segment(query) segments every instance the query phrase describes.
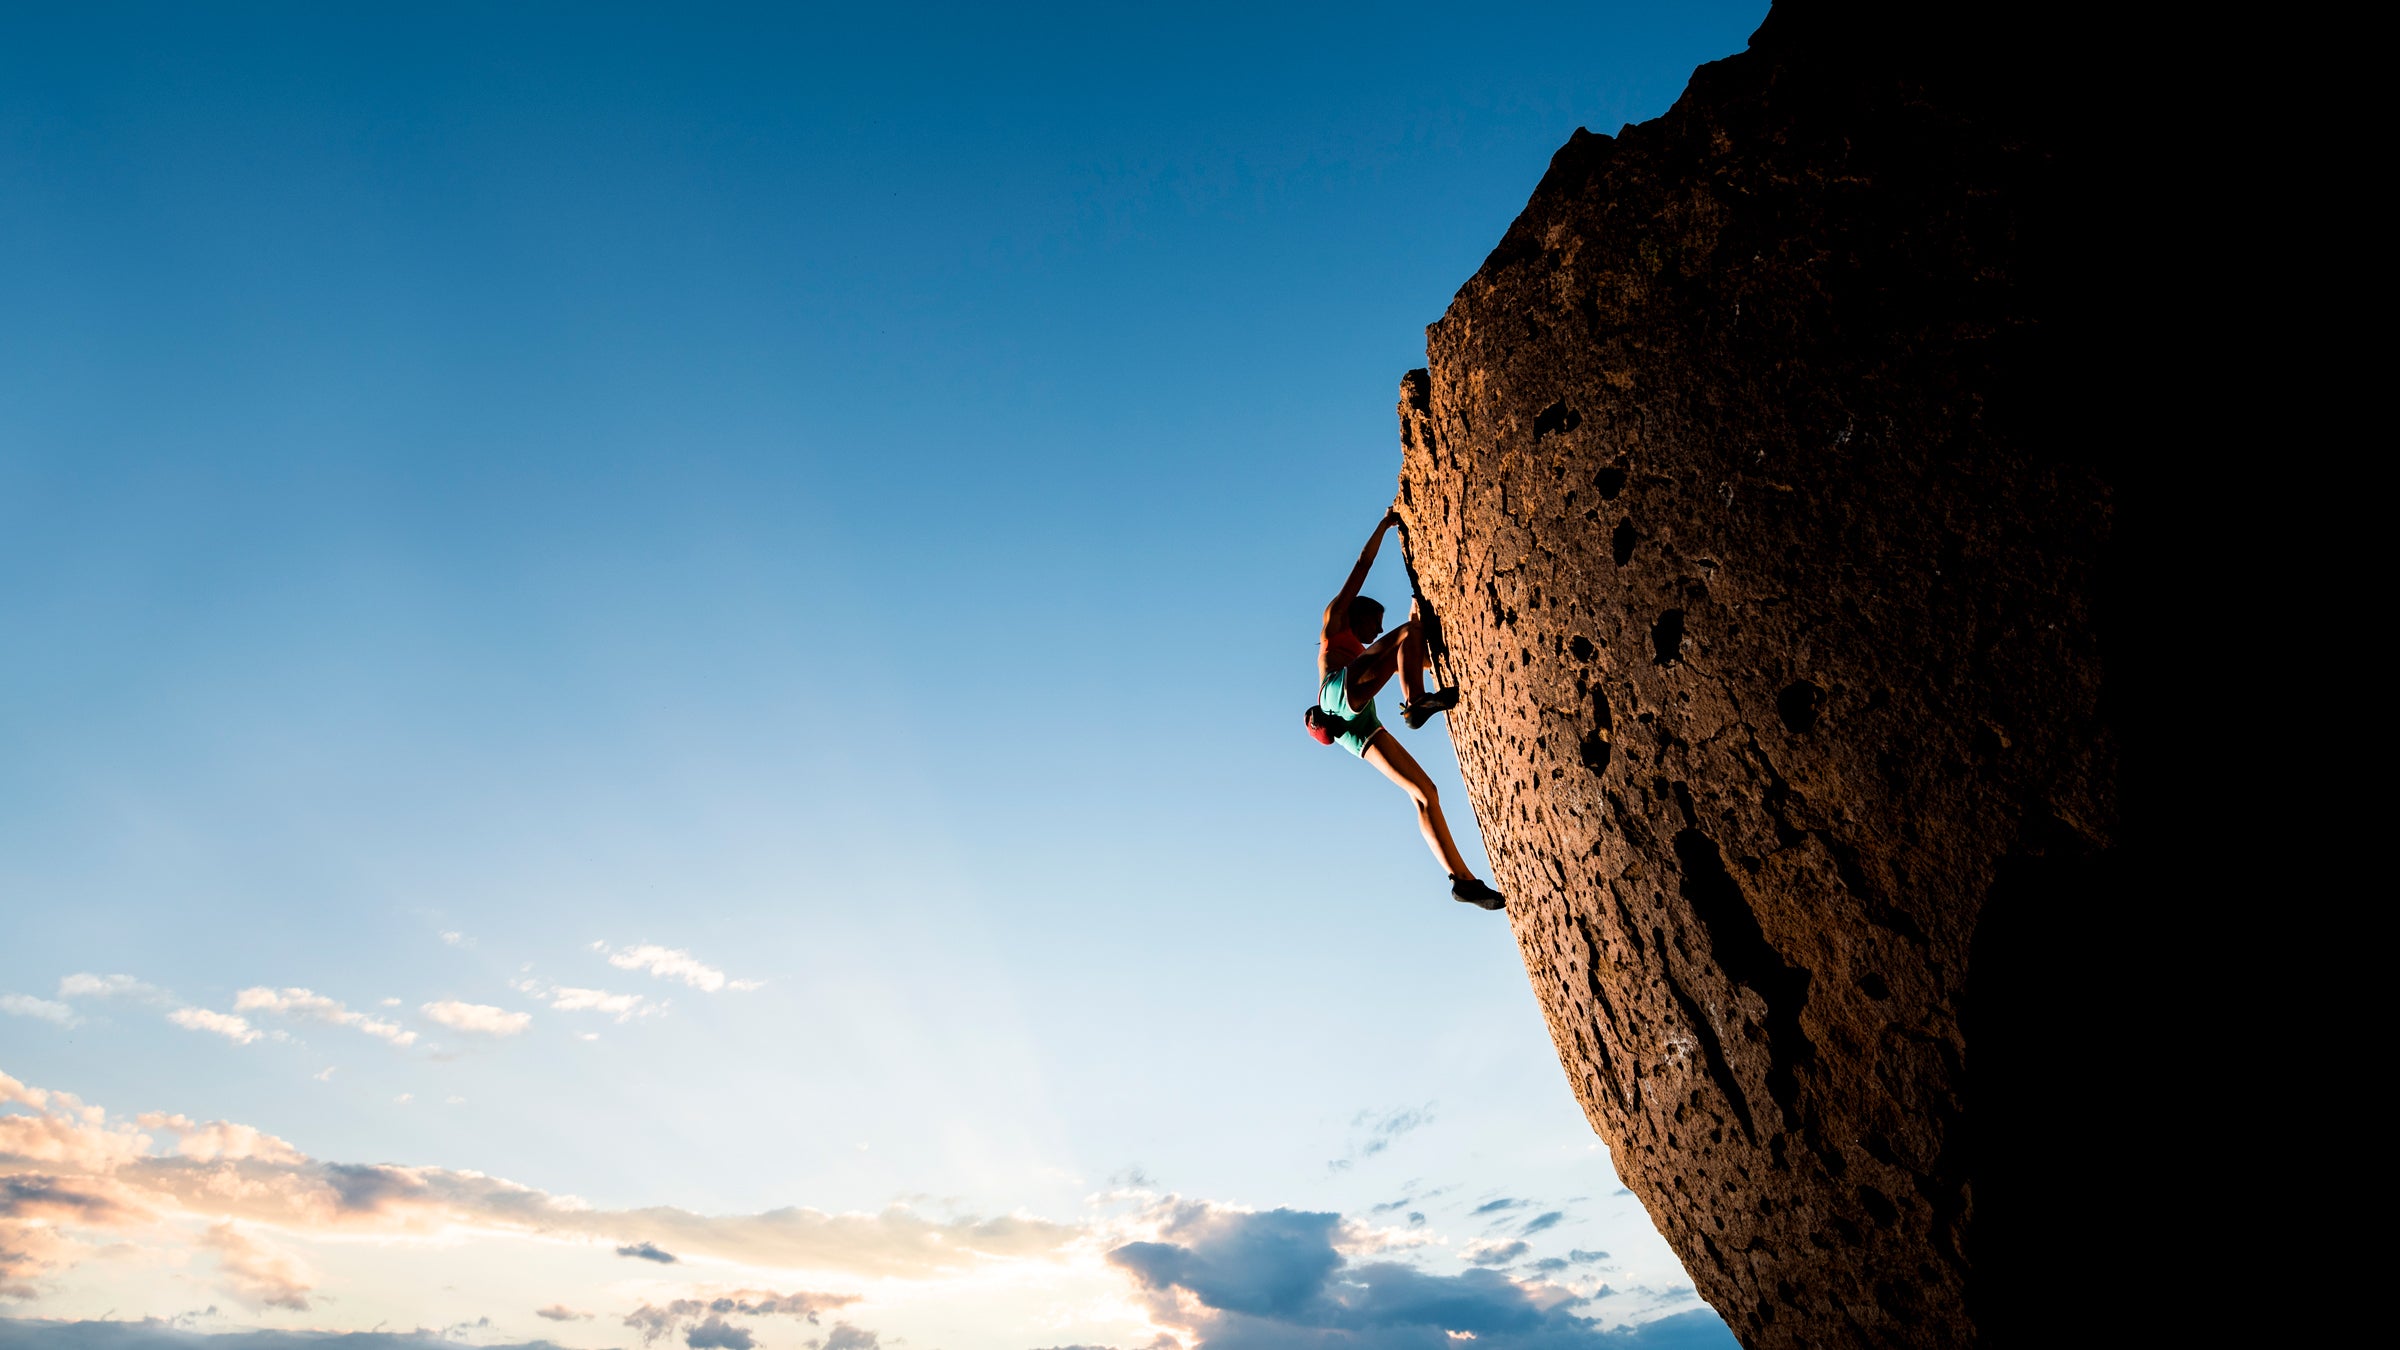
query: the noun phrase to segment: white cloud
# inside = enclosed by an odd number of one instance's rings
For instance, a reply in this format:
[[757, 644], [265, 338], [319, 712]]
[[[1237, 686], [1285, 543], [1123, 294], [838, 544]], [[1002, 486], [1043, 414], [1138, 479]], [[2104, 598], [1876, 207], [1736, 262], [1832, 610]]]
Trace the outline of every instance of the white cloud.
[[467, 947], [473, 945], [472, 941], [459, 931], [444, 931], [439, 934], [440, 939], [444, 944], [454, 947]]
[[546, 985], [528, 976], [512, 982], [512, 987], [531, 997], [545, 1001], [553, 1010], [569, 1012], [592, 1011], [612, 1016], [619, 1023], [656, 1016], [667, 1010], [668, 1001], [652, 1001], [646, 995], [612, 992], [595, 989]]
[[508, 1037], [524, 1032], [531, 1020], [530, 1014], [505, 1010], [497, 1007], [451, 1000], [423, 1004], [420, 1011], [431, 1020], [461, 1032], [494, 1037]]
[[644, 995], [611, 993], [601, 990], [560, 986], [550, 991], [552, 1009], [562, 1011], [594, 1011], [613, 1016], [620, 1023], [656, 1015], [663, 1010], [663, 1004], [652, 1003]]
[[336, 1000], [316, 994], [305, 988], [288, 987], [280, 990], [263, 987], [254, 987], [240, 991], [235, 1000], [236, 1011], [264, 1011], [351, 1028], [386, 1041], [397, 1047], [408, 1047], [418, 1039], [417, 1033], [390, 1022], [348, 1009]]
[[642, 944], [612, 953], [606, 943], [594, 943], [593, 949], [606, 955], [610, 964], [624, 970], [643, 970], [661, 979], [678, 979], [690, 986], [711, 993], [726, 989], [745, 991], [760, 988], [764, 981], [729, 979], [722, 970], [703, 963], [686, 950], [667, 948], [653, 944]]
[[0, 996], [0, 1012], [52, 1022], [63, 1027], [76, 1026], [81, 1020], [69, 1005], [24, 994], [11, 993]]
[[261, 1033], [252, 1027], [246, 1019], [239, 1016], [197, 1008], [181, 1008], [168, 1013], [168, 1020], [177, 1025], [189, 1029], [209, 1032], [226, 1037], [238, 1044], [249, 1044], [261, 1038]]
[[159, 1003], [172, 1001], [172, 995], [160, 988], [126, 974], [101, 975], [90, 973], [75, 973], [62, 979], [56, 996], [60, 998], [118, 997], [131, 998], [146, 1002]]

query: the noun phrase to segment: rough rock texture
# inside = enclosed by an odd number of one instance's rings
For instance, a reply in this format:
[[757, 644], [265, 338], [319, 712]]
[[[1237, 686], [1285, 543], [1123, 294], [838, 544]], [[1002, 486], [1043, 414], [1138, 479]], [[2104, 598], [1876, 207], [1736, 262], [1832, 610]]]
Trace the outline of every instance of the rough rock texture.
[[1709, 1300], [1748, 1346], [1992, 1346], [2032, 1335], [2040, 1176], [2013, 1134], [2069, 1123], [2032, 1107], [2051, 1028], [2034, 1029], [2080, 915], [2103, 903], [2117, 817], [2117, 736], [2104, 703], [2103, 581], [2115, 490], [2107, 457], [2078, 442], [2059, 321], [2068, 206], [2025, 69], [1992, 33], [1895, 29], [1852, 7], [1781, 4], [1743, 54], [1701, 68], [1670, 114], [1611, 138], [1576, 132], [1498, 247], [1428, 335], [1429, 365], [1401, 387], [1402, 501], [1415, 569], [1444, 623], [1463, 697], [1450, 728], [1524, 957], [1566, 1070], [1590, 1120]]

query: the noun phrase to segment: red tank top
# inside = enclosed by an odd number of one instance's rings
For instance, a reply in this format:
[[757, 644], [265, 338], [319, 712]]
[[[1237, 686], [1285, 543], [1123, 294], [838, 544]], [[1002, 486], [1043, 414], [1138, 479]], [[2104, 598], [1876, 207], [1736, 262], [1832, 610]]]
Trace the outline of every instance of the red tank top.
[[1321, 639], [1321, 663], [1327, 672], [1347, 666], [1362, 657], [1367, 648], [1346, 628]]

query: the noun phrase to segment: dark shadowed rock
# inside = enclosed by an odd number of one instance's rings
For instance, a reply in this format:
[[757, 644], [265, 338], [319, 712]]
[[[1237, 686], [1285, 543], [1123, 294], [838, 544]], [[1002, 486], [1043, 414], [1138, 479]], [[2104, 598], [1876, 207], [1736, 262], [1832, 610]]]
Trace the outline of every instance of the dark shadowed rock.
[[1465, 696], [1450, 725], [1527, 965], [1569, 1077], [1594, 1126], [1707, 1297], [1749, 1347], [2011, 1344], [2034, 1316], [2039, 1146], [2015, 1133], [2071, 1123], [2036, 1106], [2046, 1069], [2078, 1050], [2045, 1039], [2072, 1019], [2075, 934], [2105, 895], [2117, 825], [2118, 738], [2103, 699], [2102, 569], [2112, 526], [2114, 461], [2071, 412], [2061, 314], [2074, 205], [2059, 183], [2039, 35], [1956, 14], [1903, 28], [1856, 7], [1780, 5], [1742, 55], [1702, 67], [1670, 114], [1612, 137], [1575, 133], [1493, 254], [1428, 334], [1429, 366], [1402, 384], [1403, 504], [1415, 569], [1442, 619]]

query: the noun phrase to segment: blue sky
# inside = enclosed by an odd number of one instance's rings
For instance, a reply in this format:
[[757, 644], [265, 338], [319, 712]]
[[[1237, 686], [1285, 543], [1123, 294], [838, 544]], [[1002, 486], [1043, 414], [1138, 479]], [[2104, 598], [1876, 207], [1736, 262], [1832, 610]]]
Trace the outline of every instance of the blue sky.
[[[1694, 1310], [1686, 1279], [1614, 1176], [1563, 1081], [1503, 920], [1450, 902], [1396, 791], [1293, 725], [1312, 688], [1314, 619], [1393, 491], [1395, 382], [1569, 133], [1657, 116], [1699, 62], [1740, 50], [1763, 5], [1661, 6], [803, 11], [603, 6], [87, 6], [0, 14], [0, 896], [0, 1057], [21, 1142], [128, 1165], [102, 1134], [148, 1131], [143, 1156], [307, 1178], [366, 1163], [485, 1175], [612, 1214], [760, 1215], [788, 1207], [894, 1225], [1039, 1221], [1057, 1233], [931, 1274], [772, 1263], [731, 1237], [674, 1265], [617, 1256], [638, 1222], [530, 1238], [467, 1202], [430, 1219], [210, 1211], [181, 1180], [79, 1230], [52, 1194], [45, 1250], [0, 1312], [60, 1320], [221, 1310], [211, 1327], [482, 1327], [467, 1338], [624, 1344], [635, 1309], [789, 1273], [833, 1290], [856, 1333], [956, 1350], [1234, 1334], [1160, 1320], [1161, 1272], [1108, 1254], [1287, 1213], [1328, 1216], [1329, 1269], [1514, 1280], [1592, 1334]], [[833, 1312], [732, 1321], [778, 1349], [831, 1335]], [[1409, 739], [1472, 832], [1439, 722]], [[1369, 590], [1405, 600], [1389, 560]]]

